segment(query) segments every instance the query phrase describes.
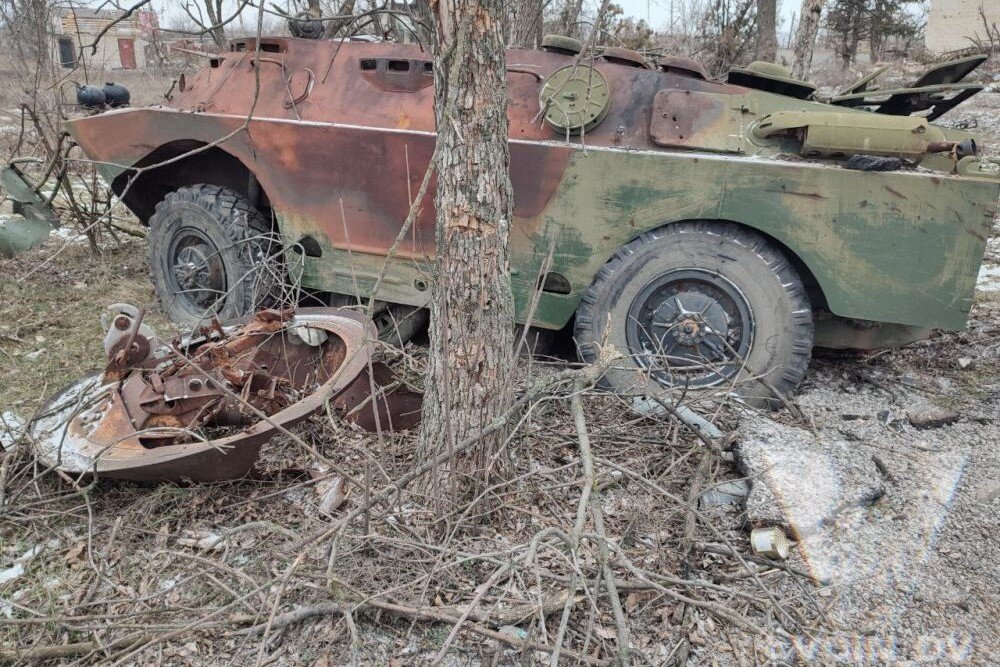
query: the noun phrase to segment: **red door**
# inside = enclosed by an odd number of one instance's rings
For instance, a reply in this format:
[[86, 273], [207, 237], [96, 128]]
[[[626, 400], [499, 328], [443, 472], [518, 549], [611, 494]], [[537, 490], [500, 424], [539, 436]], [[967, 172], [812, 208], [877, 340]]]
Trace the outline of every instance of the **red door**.
[[118, 40], [118, 44], [121, 66], [125, 69], [136, 69], [136, 65], [134, 39], [120, 38]]

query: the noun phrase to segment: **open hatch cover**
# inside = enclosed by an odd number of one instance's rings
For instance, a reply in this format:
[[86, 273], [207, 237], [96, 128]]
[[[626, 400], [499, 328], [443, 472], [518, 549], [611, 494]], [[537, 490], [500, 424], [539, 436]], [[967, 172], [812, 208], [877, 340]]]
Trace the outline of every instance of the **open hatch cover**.
[[902, 88], [888, 89], [868, 89], [869, 84], [883, 72], [883, 68], [851, 85], [840, 94], [831, 99], [831, 104], [848, 107], [863, 108], [887, 115], [909, 115], [929, 110], [925, 117], [932, 122], [985, 88], [980, 84], [959, 83], [986, 60], [988, 56], [980, 54], [939, 64], [929, 69], [910, 85]]

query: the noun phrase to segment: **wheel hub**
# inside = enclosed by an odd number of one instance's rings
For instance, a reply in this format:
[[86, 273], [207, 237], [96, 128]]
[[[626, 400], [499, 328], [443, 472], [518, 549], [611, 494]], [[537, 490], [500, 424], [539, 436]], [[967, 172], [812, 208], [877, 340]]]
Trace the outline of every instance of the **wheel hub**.
[[201, 234], [194, 230], [176, 237], [171, 251], [169, 264], [170, 274], [175, 290], [182, 299], [195, 309], [202, 310], [212, 307], [225, 293], [224, 267], [217, 251], [213, 244]]
[[712, 297], [702, 293], [695, 288], [677, 293], [662, 302], [654, 312], [650, 322], [655, 335], [659, 335], [663, 342], [668, 343], [672, 340], [683, 346], [695, 346], [703, 343], [710, 344], [713, 336], [726, 338], [730, 327], [729, 318], [722, 305]]
[[631, 351], [643, 365], [649, 367], [655, 380], [665, 385], [681, 384], [694, 387], [712, 386], [734, 376], [749, 350], [752, 339], [753, 321], [748, 302], [736, 286], [721, 275], [701, 269], [685, 269], [670, 272], [653, 281], [640, 292], [631, 305], [627, 330]]

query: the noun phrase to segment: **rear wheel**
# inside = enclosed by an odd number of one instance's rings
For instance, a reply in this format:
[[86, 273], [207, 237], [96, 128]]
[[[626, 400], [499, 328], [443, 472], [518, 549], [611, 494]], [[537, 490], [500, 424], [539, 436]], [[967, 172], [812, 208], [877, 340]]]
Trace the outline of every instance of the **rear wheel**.
[[786, 396], [796, 388], [806, 373], [814, 337], [811, 308], [800, 278], [786, 258], [763, 237], [731, 223], [704, 221], [673, 224], [647, 233], [626, 245], [605, 265], [583, 297], [575, 322], [575, 337], [582, 356], [589, 361], [595, 359], [604, 337], [628, 358], [604, 377], [606, 387], [622, 393], [651, 394], [667, 389], [734, 392], [751, 404], [773, 406], [781, 403], [775, 392]]
[[171, 320], [183, 324], [196, 324], [216, 315], [224, 324], [240, 321], [259, 309], [272, 305], [283, 283], [283, 269], [278, 251], [280, 244], [269, 221], [245, 197], [229, 189], [211, 185], [194, 185], [171, 192], [157, 206], [149, 222], [148, 244], [151, 275], [160, 305]]

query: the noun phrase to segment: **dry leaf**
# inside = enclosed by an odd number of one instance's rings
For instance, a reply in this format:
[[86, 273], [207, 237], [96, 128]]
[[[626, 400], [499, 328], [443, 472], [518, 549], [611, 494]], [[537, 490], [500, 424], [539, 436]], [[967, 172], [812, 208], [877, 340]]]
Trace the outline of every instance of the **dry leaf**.
[[74, 545], [67, 553], [65, 557], [66, 562], [71, 566], [80, 562], [81, 562], [81, 556], [87, 546], [86, 541], [81, 541]]

